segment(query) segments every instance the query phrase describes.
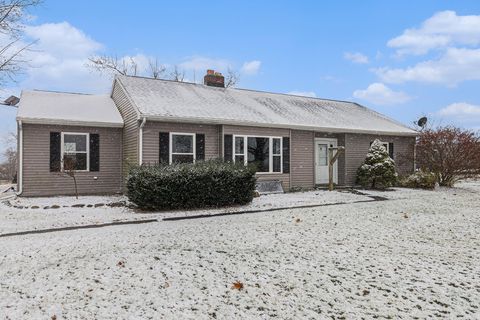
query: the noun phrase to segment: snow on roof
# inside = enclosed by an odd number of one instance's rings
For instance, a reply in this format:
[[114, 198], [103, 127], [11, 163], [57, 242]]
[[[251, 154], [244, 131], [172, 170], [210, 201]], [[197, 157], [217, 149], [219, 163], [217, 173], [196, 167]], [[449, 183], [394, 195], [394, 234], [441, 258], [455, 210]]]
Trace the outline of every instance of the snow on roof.
[[352, 102], [331, 100], [234, 88], [218, 88], [197, 84], [147, 78], [127, 76], [117, 76], [116, 80], [122, 85], [142, 116], [155, 120], [247, 125], [252, 126], [282, 127], [287, 128], [336, 132], [355, 132], [400, 135], [417, 135], [415, 131], [372, 110]]
[[123, 127], [123, 120], [113, 100], [107, 95], [95, 95], [46, 91], [36, 91], [23, 91], [20, 100], [18, 108], [17, 119], [27, 123], [55, 124], [64, 125], [83, 125], [113, 127]]

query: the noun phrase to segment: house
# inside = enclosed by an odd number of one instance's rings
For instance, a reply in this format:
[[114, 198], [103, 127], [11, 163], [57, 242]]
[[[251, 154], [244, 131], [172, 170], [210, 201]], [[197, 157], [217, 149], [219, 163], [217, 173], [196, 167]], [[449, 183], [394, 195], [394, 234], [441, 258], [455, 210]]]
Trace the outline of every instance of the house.
[[25, 196], [47, 196], [73, 193], [72, 182], [62, 173], [67, 163], [74, 163], [80, 194], [109, 194], [122, 192], [126, 174], [132, 165], [166, 162], [194, 162], [206, 159], [223, 158], [230, 161], [257, 164], [259, 181], [281, 181], [285, 190], [294, 187], [310, 188], [328, 182], [328, 148], [332, 146], [345, 146], [345, 151], [334, 166], [334, 179], [337, 184], [349, 186], [355, 183], [356, 171], [364, 159], [373, 139], [380, 139], [397, 163], [399, 174], [405, 174], [414, 171], [414, 148], [417, 132], [378, 113], [356, 103], [242, 89], [224, 88], [224, 77], [209, 70], [203, 85], [130, 76], [115, 76], [110, 95], [93, 95], [40, 91], [22, 91], [17, 115], [19, 147], [19, 193]]

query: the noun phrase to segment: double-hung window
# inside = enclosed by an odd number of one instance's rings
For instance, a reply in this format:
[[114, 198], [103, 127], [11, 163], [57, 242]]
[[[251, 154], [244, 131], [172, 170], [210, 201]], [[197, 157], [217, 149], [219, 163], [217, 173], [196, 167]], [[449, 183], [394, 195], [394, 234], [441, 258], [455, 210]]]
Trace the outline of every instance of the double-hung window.
[[245, 143], [246, 137], [242, 136], [236, 136], [234, 140], [234, 162], [238, 163], [242, 163], [246, 164], [245, 151]]
[[170, 163], [191, 163], [195, 162], [195, 134], [187, 133], [170, 133]]
[[381, 142], [381, 143], [384, 147], [387, 152], [389, 152], [389, 143], [387, 142]]
[[282, 173], [282, 139], [278, 137], [268, 137], [246, 136], [234, 136], [234, 147], [233, 160], [238, 163], [250, 164], [254, 165], [259, 173]]
[[80, 171], [89, 171], [89, 133], [62, 133], [61, 139], [61, 158], [62, 170], [67, 171], [71, 170]]

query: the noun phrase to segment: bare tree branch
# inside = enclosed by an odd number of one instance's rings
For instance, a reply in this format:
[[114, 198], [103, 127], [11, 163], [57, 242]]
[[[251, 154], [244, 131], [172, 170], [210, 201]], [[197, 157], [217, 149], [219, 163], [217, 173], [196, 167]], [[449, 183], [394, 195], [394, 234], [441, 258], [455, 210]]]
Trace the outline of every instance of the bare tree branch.
[[113, 57], [105, 55], [104, 56], [90, 57], [87, 66], [101, 73], [105, 73], [127, 75], [137, 75], [137, 65], [133, 58], [130, 58], [129, 63], [124, 59], [120, 59], [116, 56]]
[[229, 68], [228, 67], [227, 74], [225, 77], [225, 88], [234, 87], [238, 83], [239, 79], [239, 73]]
[[160, 79], [163, 74], [165, 73], [166, 69], [167, 68], [163, 65], [159, 65], [158, 63], [158, 59], [150, 59], [149, 62], [149, 71], [152, 78], [156, 79]]
[[25, 16], [25, 12], [28, 8], [33, 7], [38, 5], [43, 1], [39, 0], [0, 0], [0, 33], [6, 34], [12, 37], [18, 36], [21, 32], [23, 28], [23, 21]]
[[[0, 49], [0, 83], [5, 81], [5, 79], [15, 81], [15, 77], [19, 74], [24, 65], [27, 61], [21, 58], [22, 53], [29, 50], [31, 46], [36, 42], [32, 42], [25, 45], [21, 42], [22, 31], [24, 26], [24, 22], [26, 14], [26, 10], [41, 3], [41, 0], [0, 0], [0, 33], [8, 36], [10, 40], [7, 44]], [[19, 48], [15, 47], [20, 44]]]
[[172, 80], [180, 82], [184, 82], [185, 72], [184, 70], [180, 70], [177, 65], [175, 65], [173, 70], [170, 74], [171, 81]]

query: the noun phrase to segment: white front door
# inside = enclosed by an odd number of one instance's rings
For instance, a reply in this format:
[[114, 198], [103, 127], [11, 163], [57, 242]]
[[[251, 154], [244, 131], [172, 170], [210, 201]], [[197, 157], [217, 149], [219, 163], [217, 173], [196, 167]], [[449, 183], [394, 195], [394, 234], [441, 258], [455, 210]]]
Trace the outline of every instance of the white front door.
[[[337, 147], [337, 139], [333, 139], [315, 138], [315, 184], [328, 184], [329, 180], [328, 164], [329, 162], [329, 147]], [[334, 165], [334, 183], [337, 183], [337, 161]]]

